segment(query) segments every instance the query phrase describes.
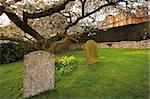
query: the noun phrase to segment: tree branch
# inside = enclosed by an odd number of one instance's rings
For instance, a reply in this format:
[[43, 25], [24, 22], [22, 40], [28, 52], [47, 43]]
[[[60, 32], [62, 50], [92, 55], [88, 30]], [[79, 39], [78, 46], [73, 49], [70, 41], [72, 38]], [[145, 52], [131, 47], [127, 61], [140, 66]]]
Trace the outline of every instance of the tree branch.
[[9, 18], [12, 22], [15, 22], [13, 23], [17, 26], [23, 31], [28, 34], [32, 36], [36, 39], [37, 39], [37, 40], [39, 43], [43, 43], [44, 42], [44, 38], [36, 31], [30, 27], [30, 26], [26, 24], [21, 20], [19, 18], [15, 13], [12, 13], [5, 11], [4, 12]]
[[84, 16], [84, 15], [85, 7], [84, 9], [86, 1], [86, 0], [81, 1], [83, 0], [80, 0], [80, 1], [82, 5], [82, 16]]
[[91, 12], [87, 13], [83, 16], [78, 17], [73, 23], [68, 24], [65, 28], [65, 32], [71, 27], [77, 24], [80, 20], [89, 16], [95, 13], [101, 9], [107, 6], [115, 5], [117, 3], [123, 0], [119, 0], [115, 2], [110, 2], [99, 7]]
[[25, 12], [24, 11], [24, 16], [28, 19], [29, 18], [33, 19], [36, 18], [47, 17], [45, 16], [51, 15], [57, 12], [61, 12], [59, 11], [64, 10], [66, 5], [71, 1], [76, 1], [74, 0], [65, 0], [65, 2], [56, 6], [54, 6], [54, 7], [44, 11], [37, 13], [31, 13], [33, 14]]
[[64, 12], [69, 14], [70, 15], [66, 15], [61, 12], [59, 12], [60, 14], [69, 19], [70, 23], [72, 23], [72, 19], [71, 14], [70, 12]]
[[2, 15], [6, 7], [18, 2], [22, 0], [14, 0], [7, 3], [4, 3], [0, 4], [0, 17]]
[[57, 47], [58, 46], [62, 44], [67, 43], [69, 39], [68, 40], [68, 36], [67, 35], [64, 39], [57, 41], [56, 41], [51, 45], [51, 49], [52, 53], [55, 53], [55, 51]]
[[0, 17], [2, 15], [5, 8], [6, 7], [0, 6]]

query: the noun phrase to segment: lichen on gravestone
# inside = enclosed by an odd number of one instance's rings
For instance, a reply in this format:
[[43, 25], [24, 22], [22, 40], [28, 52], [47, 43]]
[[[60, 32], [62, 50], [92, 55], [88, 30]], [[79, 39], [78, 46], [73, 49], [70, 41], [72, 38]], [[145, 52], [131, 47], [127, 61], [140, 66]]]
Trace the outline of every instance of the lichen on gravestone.
[[89, 64], [93, 64], [98, 62], [99, 61], [98, 48], [97, 43], [93, 40], [89, 40], [84, 44], [86, 56], [86, 63]]
[[48, 52], [44, 51], [35, 51], [30, 53], [26, 55], [25, 54], [24, 61], [25, 66], [24, 69], [24, 80], [23, 97], [25, 98], [40, 94], [41, 93], [45, 91], [52, 90], [54, 89], [55, 80], [54, 76], [55, 72], [55, 59], [54, 55]]

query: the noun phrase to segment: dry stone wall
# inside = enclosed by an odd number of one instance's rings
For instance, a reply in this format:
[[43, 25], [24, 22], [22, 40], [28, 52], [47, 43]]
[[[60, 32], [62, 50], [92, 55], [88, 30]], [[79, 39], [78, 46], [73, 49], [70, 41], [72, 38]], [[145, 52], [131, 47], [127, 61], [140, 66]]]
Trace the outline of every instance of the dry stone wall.
[[[146, 49], [150, 48], [150, 39], [146, 40], [138, 41], [128, 41], [114, 42], [106, 42], [98, 43], [98, 47], [101, 48], [126, 48], [141, 49]], [[77, 43], [75, 44], [70, 45], [70, 49], [80, 49], [84, 48], [83, 43], [79, 43], [78, 45]]]

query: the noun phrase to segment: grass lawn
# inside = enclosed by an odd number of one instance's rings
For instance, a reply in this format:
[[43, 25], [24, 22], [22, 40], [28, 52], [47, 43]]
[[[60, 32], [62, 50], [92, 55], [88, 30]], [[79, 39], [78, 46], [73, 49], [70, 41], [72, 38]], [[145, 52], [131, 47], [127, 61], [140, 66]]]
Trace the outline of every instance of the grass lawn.
[[[99, 49], [99, 53], [100, 59], [99, 63], [91, 65], [86, 65], [85, 62], [85, 54], [83, 50], [77, 50], [66, 53], [65, 55], [73, 55], [77, 57], [79, 62], [78, 67], [75, 71], [66, 76], [60, 76], [56, 74], [56, 83], [55, 88], [53, 91], [49, 91], [36, 96], [29, 99], [148, 99], [149, 95], [148, 96], [149, 86], [149, 71], [148, 56], [149, 50], [147, 49], [143, 50], [129, 49]], [[23, 78], [23, 61], [19, 61], [17, 62], [0, 66], [0, 99], [21, 99], [22, 97], [21, 92], [22, 94]]]

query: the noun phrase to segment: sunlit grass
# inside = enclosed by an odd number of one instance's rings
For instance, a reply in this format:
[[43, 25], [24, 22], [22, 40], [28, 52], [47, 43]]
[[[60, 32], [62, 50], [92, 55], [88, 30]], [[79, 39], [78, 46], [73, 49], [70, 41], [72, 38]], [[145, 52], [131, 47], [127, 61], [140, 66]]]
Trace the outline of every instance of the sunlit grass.
[[[117, 99], [148, 99], [149, 78], [148, 75], [148, 50], [118, 49], [99, 49], [99, 54], [100, 58], [99, 63], [91, 65], [86, 65], [85, 62], [85, 54], [83, 50], [77, 50], [68, 52], [63, 55], [73, 55], [77, 57], [79, 64], [78, 63], [78, 68], [73, 72], [66, 76], [61, 76], [56, 74], [56, 83], [55, 88], [53, 91], [49, 91], [41, 94], [30, 99]], [[21, 95], [22, 91], [21, 89], [23, 85], [23, 64], [22, 60], [17, 62], [0, 66], [0, 98], [3, 99], [17, 99], [22, 97]]]

